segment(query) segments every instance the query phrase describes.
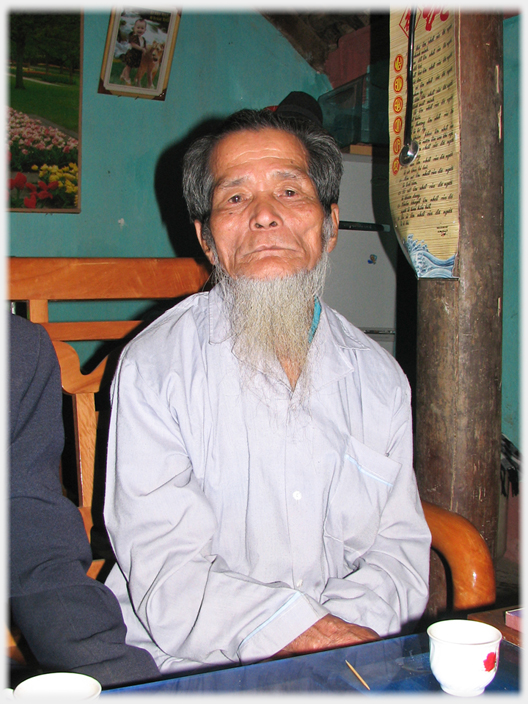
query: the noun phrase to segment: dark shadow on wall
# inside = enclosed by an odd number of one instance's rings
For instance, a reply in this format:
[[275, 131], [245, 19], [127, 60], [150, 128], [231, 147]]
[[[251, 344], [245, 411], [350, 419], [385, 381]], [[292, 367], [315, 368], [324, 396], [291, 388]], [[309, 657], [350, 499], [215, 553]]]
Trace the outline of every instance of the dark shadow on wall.
[[389, 256], [395, 265], [397, 286], [396, 295], [396, 339], [395, 356], [408, 378], [411, 387], [413, 418], [415, 418], [416, 388], [417, 334], [417, 277], [398, 240], [394, 227], [390, 208], [388, 163], [393, 157], [390, 150], [389, 129], [387, 108], [390, 53], [390, 14], [386, 12], [372, 15], [371, 20], [370, 92], [369, 113], [369, 123], [372, 134], [374, 160], [373, 165], [373, 205], [377, 222], [390, 224], [392, 241]]
[[401, 367], [408, 378], [411, 388], [412, 409], [413, 413], [414, 427], [416, 427], [416, 420], [417, 372], [416, 368], [417, 360], [417, 312], [418, 280], [413, 268], [407, 259], [401, 247], [398, 248], [397, 272], [396, 339], [396, 349], [395, 356]]
[[195, 128], [181, 141], [170, 145], [161, 155], [156, 166], [154, 181], [155, 192], [162, 221], [166, 228], [169, 239], [176, 256], [181, 257], [190, 257], [202, 259], [204, 256], [196, 236], [194, 226], [190, 221], [183, 194], [182, 180], [183, 158], [185, 153], [191, 144], [197, 139], [215, 130], [222, 120], [212, 118], [205, 121]]

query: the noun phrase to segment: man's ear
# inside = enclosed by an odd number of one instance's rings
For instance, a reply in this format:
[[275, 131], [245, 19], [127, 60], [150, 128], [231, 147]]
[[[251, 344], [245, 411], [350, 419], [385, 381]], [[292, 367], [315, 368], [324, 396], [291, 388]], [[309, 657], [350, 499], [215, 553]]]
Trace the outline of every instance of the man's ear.
[[332, 233], [327, 243], [326, 250], [329, 253], [334, 249], [337, 243], [338, 232], [339, 226], [339, 209], [337, 204], [331, 204], [331, 217], [333, 228]]
[[202, 224], [199, 220], [195, 220], [194, 223], [196, 234], [201, 247], [204, 252], [210, 263], [214, 265], [214, 256], [213, 252], [210, 247], [205, 240], [203, 236], [203, 231]]

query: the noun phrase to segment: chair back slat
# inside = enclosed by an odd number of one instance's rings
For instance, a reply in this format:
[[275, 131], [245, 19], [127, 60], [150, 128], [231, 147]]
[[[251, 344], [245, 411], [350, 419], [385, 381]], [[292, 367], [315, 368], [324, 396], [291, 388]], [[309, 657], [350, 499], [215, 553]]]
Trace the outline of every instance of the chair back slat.
[[90, 393], [78, 393], [73, 396], [73, 404], [76, 450], [78, 461], [79, 482], [80, 486], [79, 499], [79, 507], [90, 507], [93, 494], [96, 437], [97, 429], [97, 416], [94, 401], [94, 395]]
[[9, 279], [10, 299], [15, 300], [50, 301], [144, 299], [168, 299], [184, 296], [198, 291], [209, 277], [209, 270], [206, 264], [187, 258], [31, 258], [11, 257], [9, 265]]
[[118, 340], [127, 336], [137, 327], [142, 323], [138, 320], [131, 321], [89, 321], [67, 322], [48, 322], [42, 323], [49, 335], [52, 341], [58, 340], [67, 341], [88, 341], [111, 340]]
[[[28, 299], [28, 318], [34, 322], [41, 323], [48, 321], [49, 317], [48, 306], [48, 300]], [[17, 301], [17, 298], [12, 299]]]
[[89, 374], [83, 374], [81, 371], [79, 358], [76, 351], [68, 344], [60, 340], [54, 340], [53, 343], [59, 362], [61, 369], [61, 380], [63, 391], [67, 394], [72, 396], [81, 393], [90, 393], [94, 394], [99, 391], [101, 383], [105, 371], [107, 360], [106, 356], [97, 367]]

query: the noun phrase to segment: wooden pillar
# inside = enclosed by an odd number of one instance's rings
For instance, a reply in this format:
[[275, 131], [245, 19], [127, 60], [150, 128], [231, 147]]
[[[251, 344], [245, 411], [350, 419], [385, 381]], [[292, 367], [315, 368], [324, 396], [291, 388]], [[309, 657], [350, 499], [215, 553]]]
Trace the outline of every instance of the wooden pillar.
[[502, 56], [502, 14], [478, 14], [459, 12], [455, 21], [460, 121], [460, 226], [457, 280], [418, 280], [417, 368], [415, 450], [415, 465], [422, 498], [461, 514], [472, 522], [483, 535], [493, 555], [496, 546], [500, 487], [501, 379], [503, 235]]

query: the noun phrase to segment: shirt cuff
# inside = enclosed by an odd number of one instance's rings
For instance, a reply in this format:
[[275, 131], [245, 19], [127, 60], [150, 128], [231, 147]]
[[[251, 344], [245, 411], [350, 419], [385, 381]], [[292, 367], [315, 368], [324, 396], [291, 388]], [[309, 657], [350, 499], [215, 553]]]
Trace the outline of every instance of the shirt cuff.
[[243, 640], [238, 649], [238, 653], [241, 663], [253, 662], [274, 655], [319, 620], [330, 612], [312, 598], [299, 592], [295, 592], [291, 598], [276, 612]]

